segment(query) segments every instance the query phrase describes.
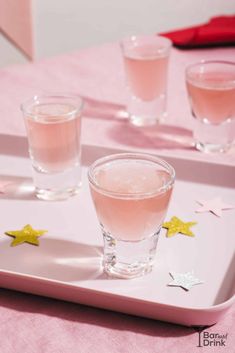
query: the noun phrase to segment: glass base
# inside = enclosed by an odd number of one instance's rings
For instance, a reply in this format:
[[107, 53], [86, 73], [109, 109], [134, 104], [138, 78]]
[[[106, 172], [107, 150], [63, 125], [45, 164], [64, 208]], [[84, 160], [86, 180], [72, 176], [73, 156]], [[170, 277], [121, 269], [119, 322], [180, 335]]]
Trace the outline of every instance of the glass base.
[[134, 96], [131, 97], [128, 105], [127, 106], [127, 110], [131, 124], [141, 127], [142, 126], [149, 126], [154, 125], [161, 122], [165, 119], [166, 113], [166, 97], [164, 93], [162, 95], [151, 101], [144, 101]]
[[145, 239], [138, 241], [128, 241], [118, 240], [114, 238], [107, 232], [102, 228], [104, 243], [104, 249], [103, 266], [104, 272], [110, 276], [115, 277], [129, 279], [145, 275], [145, 274], [151, 272], [156, 253], [158, 239], [160, 230], [156, 233]]
[[42, 200], [49, 201], [56, 201], [68, 199], [68, 198], [77, 194], [79, 193], [80, 187], [78, 187], [76, 188], [64, 190], [55, 190], [43, 189], [35, 188], [36, 196], [38, 198]]
[[222, 153], [226, 152], [230, 149], [231, 145], [231, 144], [222, 145], [218, 144], [213, 144], [205, 143], [205, 144], [200, 142], [196, 142], [195, 145], [198, 150], [205, 153]]
[[228, 151], [232, 145], [235, 137], [234, 128], [235, 130], [235, 121], [226, 121], [220, 124], [213, 124], [207, 123], [196, 118], [194, 121], [194, 134], [193, 132], [196, 148], [199, 150], [206, 153], [222, 153]]
[[73, 167], [60, 172], [54, 173], [43, 172], [34, 167], [33, 168], [33, 176], [35, 188], [36, 195], [39, 199], [43, 200], [50, 201], [64, 200], [78, 193], [80, 189], [81, 185], [81, 168], [79, 164]]

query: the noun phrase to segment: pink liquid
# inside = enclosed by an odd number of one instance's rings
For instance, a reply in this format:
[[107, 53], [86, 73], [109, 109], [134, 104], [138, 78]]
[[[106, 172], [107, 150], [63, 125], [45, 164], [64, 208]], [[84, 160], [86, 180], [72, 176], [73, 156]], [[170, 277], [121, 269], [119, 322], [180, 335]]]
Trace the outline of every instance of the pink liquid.
[[28, 135], [31, 156], [34, 161], [34, 165], [41, 170], [48, 172], [59, 172], [71, 167], [78, 163], [80, 154], [80, 140], [81, 120], [78, 115], [72, 114], [69, 117], [64, 115], [76, 109], [74, 107], [68, 104], [40, 104], [35, 106], [32, 115], [26, 117], [26, 124]]
[[[164, 220], [172, 190], [171, 187], [161, 193], [156, 191], [167, 183], [170, 179], [170, 175], [165, 171], [156, 170], [156, 166], [151, 163], [141, 163], [130, 161], [126, 162], [121, 161], [117, 162], [113, 162], [106, 166], [96, 172], [95, 178], [98, 184], [103, 188], [112, 192], [121, 193], [126, 195], [112, 195], [98, 191], [92, 186], [91, 191], [99, 220], [104, 227], [106, 231], [110, 232], [114, 238], [123, 240], [134, 241], [139, 241], [154, 234], [159, 228]], [[149, 193], [149, 195], [144, 195], [144, 193]]]
[[191, 74], [187, 81], [187, 87], [191, 102], [193, 112], [196, 117], [202, 120], [204, 119], [208, 121], [213, 124], [218, 124], [235, 117], [235, 76], [232, 78], [231, 73], [221, 72], [209, 72], [204, 74], [197, 73]]
[[131, 52], [125, 55], [124, 60], [127, 76], [128, 83], [130, 87], [133, 94], [144, 101], [151, 101], [161, 95], [165, 93], [166, 89], [167, 74], [168, 56], [164, 56], [156, 55], [156, 49], [148, 45], [144, 45], [146, 46], [136, 47]]

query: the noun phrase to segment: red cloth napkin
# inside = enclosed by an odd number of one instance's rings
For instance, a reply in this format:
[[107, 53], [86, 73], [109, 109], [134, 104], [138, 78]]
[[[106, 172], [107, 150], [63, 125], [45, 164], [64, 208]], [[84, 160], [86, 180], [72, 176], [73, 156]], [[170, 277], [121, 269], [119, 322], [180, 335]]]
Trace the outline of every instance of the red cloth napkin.
[[235, 45], [235, 16], [219, 16], [211, 19], [208, 23], [192, 27], [165, 33], [160, 34], [172, 40], [173, 44], [178, 47], [185, 48], [201, 47], [216, 46], [231, 45]]

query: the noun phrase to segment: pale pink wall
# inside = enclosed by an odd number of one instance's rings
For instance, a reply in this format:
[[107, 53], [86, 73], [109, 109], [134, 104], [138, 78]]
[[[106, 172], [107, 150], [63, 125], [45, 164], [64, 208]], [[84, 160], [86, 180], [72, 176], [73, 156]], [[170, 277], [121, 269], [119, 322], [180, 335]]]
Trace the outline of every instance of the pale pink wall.
[[28, 58], [32, 59], [34, 55], [33, 37], [32, 22], [32, 0], [0, 0], [0, 30], [6, 37], [12, 41], [14, 45], [18, 47]]

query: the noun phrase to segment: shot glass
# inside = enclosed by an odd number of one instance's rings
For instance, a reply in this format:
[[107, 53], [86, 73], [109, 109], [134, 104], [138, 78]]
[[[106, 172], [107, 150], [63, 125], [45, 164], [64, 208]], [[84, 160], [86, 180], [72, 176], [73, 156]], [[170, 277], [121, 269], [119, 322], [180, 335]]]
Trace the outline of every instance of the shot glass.
[[91, 193], [97, 214], [103, 236], [104, 244], [103, 267], [105, 272], [109, 275], [127, 279], [140, 276], [151, 271], [153, 265], [157, 247], [159, 233], [167, 211], [173, 187], [175, 176], [174, 169], [166, 162], [156, 157], [147, 154], [135, 153], [122, 153], [108, 156], [97, 160], [89, 167], [88, 176]]
[[202, 61], [186, 68], [186, 84], [190, 103], [194, 122], [193, 132], [196, 146], [197, 149], [204, 152], [226, 152], [232, 144], [235, 138], [235, 62], [217, 61]]
[[42, 96], [36, 96], [21, 105], [21, 109], [23, 113], [27, 133], [29, 148], [29, 152], [32, 163], [33, 176], [35, 188], [36, 196], [41, 199], [46, 200], [58, 200], [65, 199], [77, 193], [81, 184], [81, 165], [80, 161], [81, 147], [80, 141], [81, 127], [81, 114], [83, 103], [81, 98], [77, 96], [67, 95], [46, 95]]
[[151, 35], [147, 36], [133, 36], [123, 39], [120, 44], [123, 56], [127, 83], [128, 93], [127, 111], [131, 123], [137, 126], [142, 126], [153, 125], [163, 120], [166, 115], [167, 83], [168, 64], [170, 51], [172, 44], [170, 40], [160, 36]]

